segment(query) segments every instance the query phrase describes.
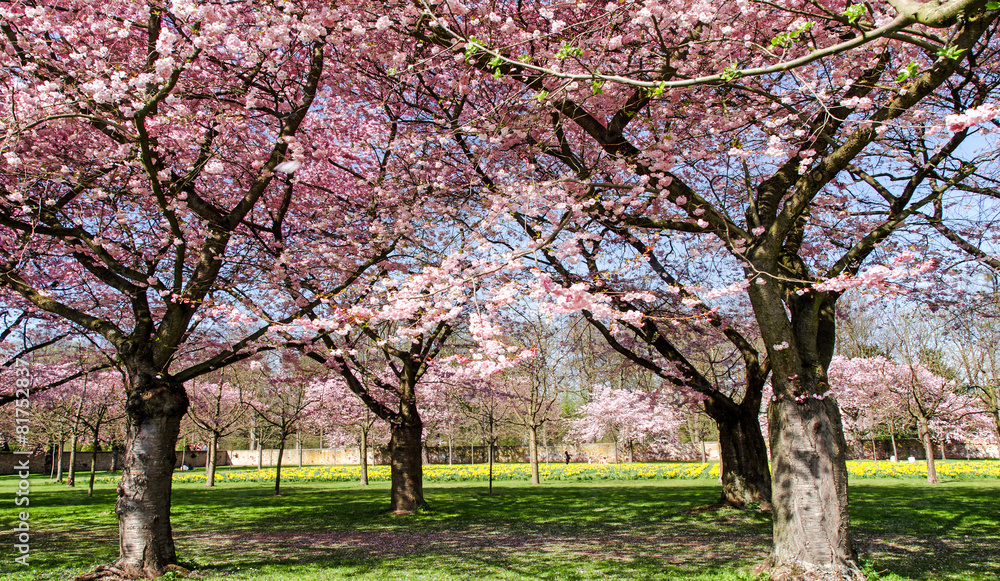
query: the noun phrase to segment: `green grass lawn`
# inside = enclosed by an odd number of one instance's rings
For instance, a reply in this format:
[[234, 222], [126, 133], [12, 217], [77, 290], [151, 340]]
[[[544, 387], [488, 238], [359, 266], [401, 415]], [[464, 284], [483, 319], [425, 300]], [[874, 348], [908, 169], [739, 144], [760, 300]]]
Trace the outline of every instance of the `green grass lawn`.
[[[306, 482], [283, 485], [284, 496], [275, 498], [268, 483], [223, 483], [212, 489], [196, 483], [175, 484], [173, 526], [181, 563], [203, 579], [307, 580], [614, 579], [751, 580], [751, 567], [768, 555], [771, 527], [769, 514], [755, 511], [697, 510], [718, 499], [719, 487], [714, 480], [559, 481], [535, 487], [520, 481], [495, 482], [493, 497], [487, 496], [485, 482], [427, 482], [424, 490], [432, 509], [411, 518], [387, 514], [388, 483], [375, 483], [365, 489], [353, 483]], [[865, 566], [879, 578], [893, 581], [942, 579], [995, 580], [1000, 576], [1000, 479], [954, 480], [932, 488], [918, 480], [863, 479], [851, 485], [851, 518], [856, 545]], [[31, 495], [31, 569], [13, 563], [13, 535], [8, 531], [16, 512], [6, 508], [0, 580], [65, 579], [112, 560], [118, 554], [113, 484], [100, 484], [93, 499], [86, 498], [85, 486], [72, 489], [33, 476]], [[0, 477], [0, 502], [13, 506], [15, 477]]]

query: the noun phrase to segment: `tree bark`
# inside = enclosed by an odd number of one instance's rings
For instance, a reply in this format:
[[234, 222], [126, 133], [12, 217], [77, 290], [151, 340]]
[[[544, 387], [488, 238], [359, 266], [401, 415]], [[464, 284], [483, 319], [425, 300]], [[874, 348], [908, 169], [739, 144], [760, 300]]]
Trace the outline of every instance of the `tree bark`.
[[488, 454], [487, 452], [488, 460], [488, 496], [492, 496], [493, 484], [493, 476], [494, 454], [494, 445], [492, 439], [488, 445]]
[[785, 398], [772, 404], [770, 410], [771, 444], [774, 479], [773, 523], [774, 545], [772, 579], [854, 579], [859, 577], [850, 540], [846, 461], [846, 445], [836, 402], [831, 398], [820, 400], [809, 398], [802, 402]]
[[210, 434], [208, 457], [206, 460], [206, 487], [213, 487], [215, 480], [215, 474], [217, 462], [217, 449], [219, 436], [218, 432], [212, 431]]
[[540, 484], [538, 457], [538, 441], [537, 426], [532, 425], [528, 426], [529, 436], [529, 461], [531, 469], [531, 484], [536, 485]]
[[87, 496], [92, 498], [94, 488], [96, 472], [96, 467], [99, 448], [98, 443], [98, 429], [93, 430], [93, 439], [94, 443], [92, 449], [92, 453], [91, 457], [88, 490]]
[[166, 573], [168, 565], [176, 564], [176, 554], [172, 534], [170, 518], [172, 473], [177, 459], [175, 452], [181, 420], [188, 407], [188, 400], [182, 384], [168, 376], [156, 373], [150, 366], [132, 364], [130, 368], [130, 387], [126, 404], [127, 432], [122, 477], [118, 487], [118, 498], [115, 510], [119, 518], [120, 540], [120, 555], [113, 567], [123, 578], [156, 578]]
[[718, 427], [722, 490], [721, 503], [743, 509], [750, 503], [758, 503], [765, 508], [771, 506], [772, 494], [771, 476], [768, 469], [768, 452], [756, 410], [761, 403], [758, 397], [738, 406], [725, 406], [713, 399], [705, 400], [706, 411]]
[[390, 511], [399, 514], [413, 514], [425, 504], [422, 487], [422, 423], [413, 407], [410, 421], [404, 424], [396, 423], [391, 425], [391, 435], [389, 447], [391, 471]]
[[281, 466], [286, 441], [286, 437], [283, 433], [279, 443], [276, 467], [276, 472], [274, 496], [280, 496], [280, 488]]
[[[769, 432], [772, 468], [773, 544], [769, 571], [772, 581], [827, 581], [856, 580], [865, 578], [857, 564], [850, 537], [848, 483], [846, 462], [847, 448], [838, 404], [830, 392], [827, 374], [835, 343], [835, 295], [819, 293], [799, 293], [789, 290], [783, 294], [772, 279], [761, 285], [751, 285], [748, 292], [764, 344], [768, 346], [774, 400], [769, 405]], [[763, 261], [755, 267], [764, 272], [775, 270], [775, 264]]]
[[58, 482], [62, 481], [63, 467], [62, 463], [62, 459], [64, 452], [64, 441], [60, 434], [60, 440], [58, 446], [57, 456], [56, 461], [56, 470], [55, 481]]
[[939, 480], [936, 473], [934, 453], [927, 419], [923, 418], [918, 418], [918, 434], [924, 447], [927, 469], [927, 480], [929, 484], [938, 484]]
[[68, 472], [66, 483], [67, 487], [75, 487], [75, 471], [76, 455], [78, 435], [74, 432], [72, 432], [70, 440], [70, 447], [71, 445]]

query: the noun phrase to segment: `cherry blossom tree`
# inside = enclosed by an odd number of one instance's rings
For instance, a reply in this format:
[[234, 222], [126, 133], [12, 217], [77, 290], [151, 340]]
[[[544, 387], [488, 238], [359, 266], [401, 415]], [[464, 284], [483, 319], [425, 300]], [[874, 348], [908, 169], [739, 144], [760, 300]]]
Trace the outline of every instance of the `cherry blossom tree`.
[[[597, 441], [610, 436], [615, 444], [615, 461], [618, 462], [619, 447], [624, 442], [627, 446], [633, 441], [654, 443], [658, 440], [676, 439], [676, 434], [686, 414], [671, 401], [670, 394], [659, 391], [643, 392], [609, 388], [605, 386], [595, 386], [590, 401], [578, 410], [579, 418], [571, 421], [570, 435], [586, 441]], [[628, 461], [632, 460], [631, 450]]]
[[[293, 194], [287, 176], [299, 165], [297, 140], [326, 76], [326, 62], [333, 49], [327, 33], [344, 30], [341, 15], [330, 9], [309, 10], [242, 1], [225, 7], [181, 1], [166, 6], [123, 0], [100, 4], [63, 0], [42, 7], [21, 3], [3, 5], [3, 48], [0, 52], [3, 152], [0, 173], [0, 285], [5, 305], [26, 303], [100, 339], [115, 352], [127, 372], [128, 436], [116, 513], [120, 524], [120, 554], [113, 566], [101, 568], [92, 578], [157, 577], [177, 561], [170, 518], [170, 487], [177, 430], [189, 403], [182, 383], [239, 358], [247, 343], [236, 341], [177, 368], [178, 354], [212, 324], [204, 312], [214, 299], [225, 305], [225, 295], [214, 292], [253, 278], [254, 250], [263, 222], [280, 229], [281, 204]], [[319, 127], [330, 127], [333, 117], [325, 117]]]
[[346, 329], [339, 333], [319, 334], [326, 351], [310, 350], [307, 355], [340, 375], [347, 387], [377, 416], [390, 425], [389, 449], [391, 478], [390, 510], [398, 514], [412, 514], [424, 505], [422, 478], [422, 458], [423, 426], [417, 396], [417, 384], [428, 370], [429, 363], [440, 353], [452, 331], [452, 326], [442, 320], [424, 332], [411, 333], [413, 325], [404, 320], [393, 324], [367, 325], [353, 332]]
[[835, 390], [842, 414], [845, 433], [860, 441], [866, 438], [873, 438], [877, 435], [888, 434], [893, 441], [893, 455], [897, 457], [895, 435], [912, 426], [911, 420], [905, 410], [905, 402], [900, 399], [898, 392], [891, 389], [888, 384], [894, 370], [894, 364], [884, 357], [864, 358], [850, 358], [836, 356], [832, 359], [828, 373], [831, 387]]
[[[486, 173], [502, 159], [536, 177], [540, 190], [565, 201], [531, 223], [540, 230], [576, 218], [626, 229], [671, 265], [688, 253], [673, 251], [698, 246], [699, 262], [716, 277], [690, 276], [682, 263], [668, 271], [685, 273], [683, 285], [733, 289], [749, 299], [770, 368], [775, 398], [770, 407], [775, 519], [772, 578], [860, 578], [849, 536], [845, 445], [838, 406], [828, 395], [827, 368], [833, 354], [836, 300], [848, 287], [885, 285], [892, 280], [928, 272], [934, 266], [893, 250], [895, 235], [942, 195], [933, 174], [965, 142], [970, 124], [989, 118], [989, 110], [952, 123], [953, 101], [945, 109], [937, 96], [957, 95], [964, 110], [977, 108], [976, 74], [992, 67], [996, 10], [984, 3], [955, 1], [942, 5], [896, 0], [872, 5], [801, 3], [789, 8], [749, 2], [720, 5], [668, 3], [554, 7], [525, 4], [440, 5], [426, 18], [389, 21], [435, 49], [409, 62], [424, 70], [435, 68], [482, 102], [475, 111], [498, 111], [496, 116], [470, 124], [500, 148], [476, 150], [474, 162]], [[928, 136], [927, 145], [911, 162], [919, 170], [903, 188], [889, 187], [894, 173], [885, 171], [886, 161], [915, 152], [899, 147], [910, 133]]]
[[900, 412], [905, 413], [909, 421], [916, 423], [919, 437], [924, 447], [929, 483], [938, 484], [933, 443], [935, 439], [943, 441], [979, 429], [984, 412], [973, 397], [959, 392], [956, 382], [934, 374], [922, 363], [895, 363], [882, 357], [847, 359], [835, 356], [830, 368], [831, 388], [845, 395], [843, 399], [848, 405], [869, 408], [866, 412], [856, 411], [857, 423], [862, 426], [869, 422], [880, 423], [898, 421]]

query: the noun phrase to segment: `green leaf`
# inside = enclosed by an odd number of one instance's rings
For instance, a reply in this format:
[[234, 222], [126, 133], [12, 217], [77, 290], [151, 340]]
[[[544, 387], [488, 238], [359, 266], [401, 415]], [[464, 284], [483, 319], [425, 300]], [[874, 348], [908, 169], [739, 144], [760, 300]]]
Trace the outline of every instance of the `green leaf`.
[[937, 50], [937, 56], [940, 58], [945, 58], [953, 60], [958, 59], [961, 54], [965, 52], [968, 49], [960, 49], [950, 44], [949, 46], [941, 48]]
[[996, 1], [990, 1], [992, 2], [987, 2], [986, 7], [989, 10], [996, 10], [1000, 9], [1000, 2]]
[[788, 47], [802, 36], [806, 32], [812, 28], [814, 22], [808, 21], [801, 25], [797, 29], [780, 33], [770, 40], [771, 47]]
[[570, 43], [566, 42], [557, 54], [557, 58], [563, 59], [569, 56], [578, 57], [582, 56], [583, 52], [580, 48], [573, 47]]
[[476, 52], [485, 46], [474, 36], [470, 36], [465, 46], [465, 61], [468, 62], [472, 60]]
[[742, 74], [738, 67], [738, 63], [733, 62], [722, 71], [721, 75], [722, 79], [728, 82], [732, 81], [742, 76]]
[[848, 17], [848, 21], [851, 23], [855, 23], [859, 19], [866, 13], [866, 7], [862, 4], [854, 4], [845, 9], [842, 13], [843, 15]]
[[903, 82], [913, 77], [917, 74], [919, 70], [919, 64], [915, 61], [911, 61], [905, 69], [901, 70], [897, 77], [895, 79], [896, 82], [899, 83]]

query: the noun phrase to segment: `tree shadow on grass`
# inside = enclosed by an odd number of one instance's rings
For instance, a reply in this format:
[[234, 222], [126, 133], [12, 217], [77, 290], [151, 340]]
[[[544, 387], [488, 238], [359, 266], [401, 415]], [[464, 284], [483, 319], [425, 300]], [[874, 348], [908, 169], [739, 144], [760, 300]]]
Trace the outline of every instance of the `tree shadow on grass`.
[[920, 482], [899, 481], [890, 485], [851, 484], [851, 515], [856, 548], [877, 572], [886, 570], [907, 578], [923, 580], [952, 579], [1000, 579], [1000, 516], [995, 499], [1000, 487], [995, 483], [985, 482], [973, 484], [952, 481], [934, 487]]

